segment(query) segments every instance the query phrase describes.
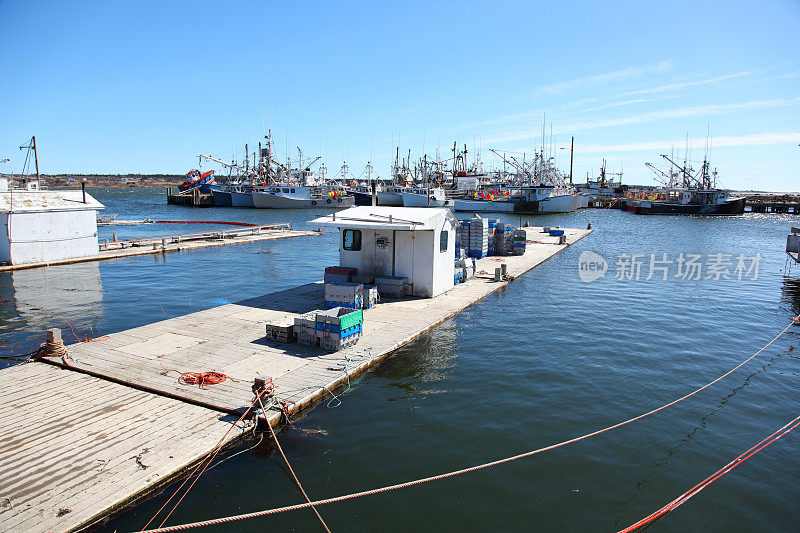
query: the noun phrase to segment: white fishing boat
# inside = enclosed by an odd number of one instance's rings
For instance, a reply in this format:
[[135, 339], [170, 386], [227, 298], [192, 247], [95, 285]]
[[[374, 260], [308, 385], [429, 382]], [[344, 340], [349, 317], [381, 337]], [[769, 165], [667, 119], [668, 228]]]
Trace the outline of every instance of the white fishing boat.
[[454, 211], [479, 212], [520, 212], [525, 214], [546, 213], [568, 213], [574, 211], [579, 203], [578, 195], [573, 193], [569, 188], [558, 188], [550, 186], [541, 185], [537, 187], [520, 187], [512, 191], [509, 196], [498, 199], [479, 198], [467, 199], [455, 199], [454, 204]]
[[450, 204], [446, 198], [444, 189], [440, 187], [429, 188], [415, 187], [407, 187], [402, 189], [402, 198], [404, 207], [444, 207]]
[[477, 213], [482, 212], [492, 213], [499, 212], [515, 212], [517, 203], [504, 198], [494, 200], [476, 199], [454, 199], [454, 210], [456, 211]]
[[378, 205], [386, 206], [403, 207], [403, 188], [395, 186], [387, 186], [378, 192]]
[[254, 207], [258, 208], [281, 209], [306, 208], [341, 208], [355, 206], [355, 200], [353, 196], [347, 195], [342, 191], [325, 187], [313, 187], [289, 185], [259, 186], [253, 188], [252, 196]]
[[[402, 187], [388, 186], [378, 183], [375, 190], [377, 206], [390, 206], [403, 207]], [[356, 205], [372, 205], [372, 187], [369, 185], [356, 185], [349, 188], [347, 191], [355, 197]]]
[[588, 194], [596, 197], [600, 196], [609, 197], [614, 196], [616, 190], [620, 188], [623, 173], [622, 170], [616, 172], [606, 171], [606, 161], [603, 160], [598, 179], [590, 179], [587, 172], [587, 179], [586, 184], [580, 186], [580, 192]]

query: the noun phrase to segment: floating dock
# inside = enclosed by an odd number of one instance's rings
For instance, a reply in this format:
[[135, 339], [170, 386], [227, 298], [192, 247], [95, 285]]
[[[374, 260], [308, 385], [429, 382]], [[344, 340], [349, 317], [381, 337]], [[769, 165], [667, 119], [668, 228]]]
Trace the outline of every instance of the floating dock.
[[198, 248], [249, 242], [315, 235], [321, 235], [316, 231], [307, 231], [293, 230], [289, 224], [275, 224], [267, 226], [256, 226], [239, 229], [165, 236], [120, 241], [104, 242], [99, 243], [99, 253], [94, 255], [42, 262], [0, 266], [0, 272], [34, 268], [56, 265], [92, 261], [96, 261], [142, 255], [188, 250]]
[[[90, 527], [177, 478], [212, 452], [222, 438], [229, 445], [240, 439], [249, 426], [240, 425], [228, 433], [253, 400], [251, 387], [254, 377], [272, 378], [291, 415], [315, 405], [405, 344], [508, 283], [494, 280], [494, 269], [505, 262], [510, 278], [518, 277], [592, 232], [565, 228], [566, 244], [536, 228], [527, 228], [528, 249], [522, 256], [490, 257], [477, 260], [476, 276], [434, 298], [412, 298], [384, 301], [364, 312], [363, 337], [355, 346], [332, 354], [315, 347], [269, 342], [265, 337], [265, 323], [283, 320], [322, 307], [323, 283], [314, 283], [186, 315], [67, 346], [67, 355], [4, 369], [0, 385], [3, 445], [0, 451], [0, 531], [72, 531]], [[178, 384], [179, 372], [217, 371], [233, 378], [207, 388]], [[272, 408], [267, 417], [271, 425], [281, 424], [282, 412]]]
[[167, 201], [168, 205], [175, 205], [197, 207], [210, 207], [214, 206], [213, 194], [200, 193], [200, 189], [194, 189], [193, 191], [186, 193], [180, 193], [177, 188], [170, 187], [168, 190]]

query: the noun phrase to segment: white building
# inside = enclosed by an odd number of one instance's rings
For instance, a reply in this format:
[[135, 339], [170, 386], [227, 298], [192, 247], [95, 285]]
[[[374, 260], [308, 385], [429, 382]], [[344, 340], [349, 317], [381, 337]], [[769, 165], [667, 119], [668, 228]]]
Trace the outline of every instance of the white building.
[[313, 220], [312, 224], [339, 228], [339, 243], [340, 265], [357, 268], [360, 275], [380, 277], [385, 276], [407, 277], [411, 286], [413, 296], [434, 297], [454, 287], [455, 229], [455, 219], [451, 211], [445, 208], [418, 208], [357, 206]]
[[15, 265], [52, 261], [98, 255], [96, 211], [105, 207], [88, 194], [84, 198], [81, 190], [46, 191], [42, 190], [28, 191], [16, 189], [12, 191], [0, 191], [0, 262]]

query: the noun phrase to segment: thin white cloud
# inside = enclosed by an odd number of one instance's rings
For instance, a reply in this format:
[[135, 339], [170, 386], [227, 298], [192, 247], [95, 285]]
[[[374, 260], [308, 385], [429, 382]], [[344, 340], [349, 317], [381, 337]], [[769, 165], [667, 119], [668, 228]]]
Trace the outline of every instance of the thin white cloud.
[[[731, 136], [711, 137], [712, 148], [787, 144], [796, 145], [800, 142], [800, 132], [781, 133], [777, 132], [769, 132], [765, 133], [738, 136]], [[611, 153], [666, 150], [676, 146], [683, 146], [687, 143], [685, 139], [653, 141], [612, 145], [576, 145], [575, 153]], [[706, 138], [693, 138], [688, 141], [690, 146], [703, 146], [706, 141]]]
[[697, 106], [690, 106], [643, 113], [631, 116], [591, 121], [577, 121], [570, 126], [559, 128], [568, 131], [576, 131], [644, 123], [673, 118], [682, 118], [723, 114], [735, 111], [765, 109], [770, 108], [795, 106], [800, 102], [800, 97], [786, 99], [775, 99], [759, 100], [729, 104], [712, 104]]
[[[712, 104], [700, 106], [690, 106], [643, 113], [629, 116], [606, 119], [588, 120], [576, 119], [564, 121], [560, 120], [554, 128], [554, 134], [570, 134], [590, 130], [633, 125], [678, 118], [684, 118], [717, 115], [740, 111], [754, 110], [794, 106], [800, 104], [800, 97], [788, 99], [777, 99], [759, 100], [729, 104]], [[538, 127], [527, 124], [522, 128], [517, 129], [509, 128], [504, 132], [488, 138], [483, 142], [488, 145], [492, 144], [496, 145], [511, 142], [533, 139], [541, 135], [541, 131]]]
[[762, 70], [756, 70], [744, 71], [712, 78], [705, 78], [694, 80], [672, 83], [660, 86], [625, 92], [623, 95], [630, 96], [665, 92], [683, 89], [689, 87], [716, 84], [730, 80], [749, 76], [765, 72], [770, 69], [764, 69]]
[[639, 99], [633, 99], [599, 106], [590, 108], [587, 108], [582, 111], [587, 112], [592, 112], [602, 110], [609, 109], [642, 103], [646, 103], [656, 101], [660, 101], [664, 98], [641, 98]]
[[536, 92], [540, 95], [560, 95], [573, 91], [587, 87], [594, 87], [600, 85], [605, 85], [610, 83], [629, 80], [648, 75], [659, 74], [665, 73], [673, 69], [674, 65], [672, 59], [668, 59], [660, 62], [644, 66], [627, 68], [568, 81], [555, 83], [541, 87]]

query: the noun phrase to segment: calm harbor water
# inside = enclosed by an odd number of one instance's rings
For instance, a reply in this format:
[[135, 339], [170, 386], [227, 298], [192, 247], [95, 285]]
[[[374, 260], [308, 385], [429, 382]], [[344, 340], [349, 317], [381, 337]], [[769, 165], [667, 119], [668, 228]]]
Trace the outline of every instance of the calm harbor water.
[[[356, 382], [337, 408], [317, 407], [278, 437], [311, 498], [325, 498], [418, 478], [538, 448], [616, 423], [673, 400], [718, 377], [762, 347], [800, 312], [800, 264], [787, 278], [784, 248], [788, 226], [800, 224], [798, 216], [749, 214], [736, 217], [643, 217], [611, 210], [583, 210], [577, 213], [524, 218], [535, 225], [585, 227], [590, 220], [596, 232], [423, 336]], [[800, 413], [800, 362], [794, 353], [800, 329], [794, 328], [759, 357], [723, 381], [680, 404], [634, 424], [544, 454], [461, 477], [320, 508], [331, 529], [352, 531], [457, 530], [611, 531], [624, 527], [662, 506]], [[66, 337], [94, 337], [319, 279], [324, 266], [338, 263], [335, 235], [262, 242], [0, 274], [0, 354], [23, 353], [36, 349], [46, 327], [63, 327]], [[800, 465], [796, 458], [800, 436], [793, 433], [767, 448], [654, 525], [653, 530], [797, 531], [800, 521]], [[169, 521], [174, 524], [293, 504], [302, 501], [274, 448], [264, 443], [211, 469], [201, 478]], [[111, 189], [91, 192], [121, 219], [228, 220], [264, 223], [289, 222], [302, 228], [317, 212], [167, 207], [161, 190]], [[205, 530], [312, 530], [320, 527], [309, 510]], [[173, 487], [104, 525], [103, 531], [139, 530], [173, 491]], [[100, 238], [181, 233], [208, 228], [156, 225], [100, 228]], [[604, 257], [609, 268], [604, 277], [587, 284], [579, 275], [579, 257], [588, 250]], [[687, 279], [690, 263], [702, 266], [701, 279]], [[661, 262], [650, 277], [651, 253]]]

